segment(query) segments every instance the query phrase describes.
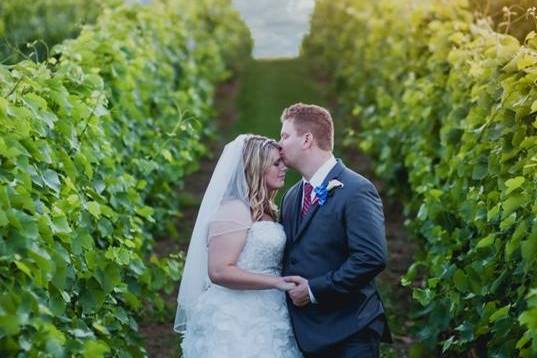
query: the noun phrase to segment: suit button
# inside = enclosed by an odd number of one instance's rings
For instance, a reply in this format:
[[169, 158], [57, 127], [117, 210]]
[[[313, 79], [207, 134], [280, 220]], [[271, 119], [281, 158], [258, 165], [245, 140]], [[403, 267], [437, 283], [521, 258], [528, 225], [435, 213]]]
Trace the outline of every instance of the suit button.
[[290, 263], [294, 265], [297, 263], [296, 257], [295, 259], [294, 257], [290, 259]]

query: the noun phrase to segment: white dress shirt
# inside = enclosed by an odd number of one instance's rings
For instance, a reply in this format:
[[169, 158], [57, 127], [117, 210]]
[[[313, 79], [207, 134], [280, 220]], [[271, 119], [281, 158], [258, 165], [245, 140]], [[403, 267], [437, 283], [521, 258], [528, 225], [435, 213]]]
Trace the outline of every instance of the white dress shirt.
[[[323, 182], [328, 174], [333, 168], [337, 163], [336, 159], [332, 154], [331, 156], [314, 174], [311, 178], [309, 182], [314, 188], [320, 186]], [[315, 190], [311, 190], [311, 200], [312, 204], [316, 196]], [[304, 184], [308, 182], [303, 176], [303, 184], [302, 189], [303, 187], [302, 198], [304, 195]], [[302, 200], [301, 206], [303, 206], [304, 200]]]
[[[332, 154], [331, 157], [322, 165], [317, 170], [311, 178], [309, 182], [314, 188], [320, 186], [324, 181], [329, 172], [330, 172], [337, 163], [337, 161]], [[308, 290], [311, 303], [317, 303], [317, 302], [308, 285]], [[311, 190], [311, 200], [312, 204], [316, 196], [315, 190]], [[304, 197], [304, 184], [308, 182], [303, 176], [303, 182], [302, 189], [303, 187], [302, 197]], [[302, 200], [301, 207], [304, 203], [304, 200]]]

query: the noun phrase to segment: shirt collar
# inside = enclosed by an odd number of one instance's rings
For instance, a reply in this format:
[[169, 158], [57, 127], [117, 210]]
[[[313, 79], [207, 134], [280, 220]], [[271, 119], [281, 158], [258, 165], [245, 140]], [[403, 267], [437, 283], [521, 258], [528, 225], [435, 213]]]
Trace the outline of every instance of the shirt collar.
[[[337, 163], [336, 159], [332, 154], [331, 157], [321, 165], [311, 178], [309, 182], [313, 187], [317, 187], [321, 185], [328, 174]], [[304, 177], [302, 179], [304, 183], [309, 181], [307, 181]]]

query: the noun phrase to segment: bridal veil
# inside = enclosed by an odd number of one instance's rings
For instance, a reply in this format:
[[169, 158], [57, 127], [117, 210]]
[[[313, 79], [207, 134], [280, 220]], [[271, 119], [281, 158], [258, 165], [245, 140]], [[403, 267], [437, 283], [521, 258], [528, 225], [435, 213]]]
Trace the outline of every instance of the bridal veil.
[[174, 326], [174, 330], [179, 333], [184, 333], [189, 317], [189, 312], [201, 294], [207, 289], [210, 282], [208, 275], [208, 240], [212, 237], [239, 230], [246, 230], [251, 224], [246, 180], [244, 171], [243, 152], [247, 140], [250, 136], [242, 134], [225, 146], [216, 166], [202, 200], [198, 213], [189, 246], [177, 299], [178, 304]]

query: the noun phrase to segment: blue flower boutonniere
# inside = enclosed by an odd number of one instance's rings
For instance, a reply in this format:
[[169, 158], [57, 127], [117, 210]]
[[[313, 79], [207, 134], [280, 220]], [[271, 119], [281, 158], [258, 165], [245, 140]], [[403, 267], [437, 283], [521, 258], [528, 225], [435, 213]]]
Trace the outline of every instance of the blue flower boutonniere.
[[315, 188], [314, 190], [320, 206], [323, 206], [328, 198], [328, 194], [332, 192], [335, 188], [345, 186], [341, 182], [335, 179], [333, 179], [328, 182], [328, 183]]

